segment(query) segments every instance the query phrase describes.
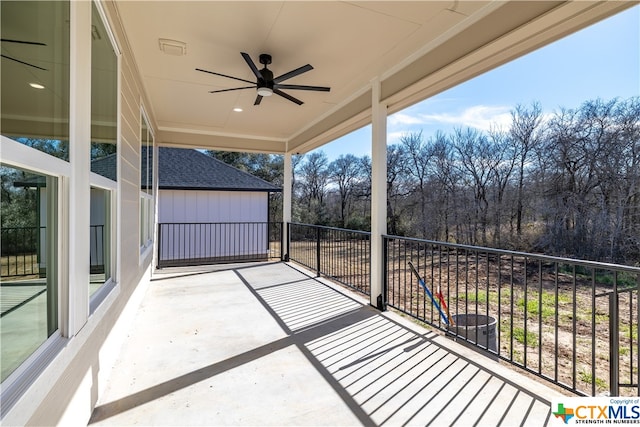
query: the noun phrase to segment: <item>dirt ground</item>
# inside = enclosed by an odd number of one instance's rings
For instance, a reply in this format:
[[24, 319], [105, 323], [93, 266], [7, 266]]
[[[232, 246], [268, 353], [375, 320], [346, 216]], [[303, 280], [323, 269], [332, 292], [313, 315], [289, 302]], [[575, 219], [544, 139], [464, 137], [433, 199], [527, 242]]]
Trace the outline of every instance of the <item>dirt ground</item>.
[[[476, 313], [488, 315], [497, 320], [499, 354], [515, 365], [564, 385], [571, 389], [590, 395], [599, 395], [609, 391], [610, 371], [616, 366], [610, 359], [618, 352], [619, 384], [636, 384], [636, 387], [620, 387], [619, 395], [638, 395], [638, 278], [617, 274], [617, 280], [612, 281], [610, 272], [582, 269], [567, 265], [551, 265], [525, 258], [478, 256], [455, 257], [448, 254], [415, 254], [421, 264], [418, 268], [427, 286], [433, 291], [440, 287], [451, 313]], [[389, 269], [390, 300], [400, 309], [443, 328], [444, 326], [415, 278], [400, 263]], [[610, 308], [610, 298], [615, 299], [617, 294], [617, 312]], [[617, 340], [611, 340], [611, 328], [618, 328]]]
[[[504, 363], [564, 385], [567, 389], [588, 395], [601, 395], [609, 392], [611, 363], [612, 348], [618, 348], [619, 383], [633, 386], [619, 388], [619, 396], [638, 396], [638, 367], [640, 363], [638, 339], [638, 277], [630, 274], [585, 268], [571, 264], [552, 263], [524, 257], [490, 256], [486, 254], [457, 253], [428, 250], [423, 247], [401, 247], [399, 242], [389, 248], [387, 269], [388, 285], [388, 304], [398, 310], [443, 330], [447, 328], [406, 263], [412, 260], [428, 288], [433, 291], [440, 288], [451, 314], [479, 313], [495, 318], [499, 353]], [[344, 241], [321, 246], [322, 273], [352, 285], [368, 282], [369, 266], [368, 255], [351, 249], [352, 242]], [[315, 246], [293, 244], [291, 250], [292, 257], [306, 260], [315, 266]], [[618, 294], [617, 314], [610, 311], [610, 300]], [[617, 339], [611, 341], [611, 326], [618, 328]]]

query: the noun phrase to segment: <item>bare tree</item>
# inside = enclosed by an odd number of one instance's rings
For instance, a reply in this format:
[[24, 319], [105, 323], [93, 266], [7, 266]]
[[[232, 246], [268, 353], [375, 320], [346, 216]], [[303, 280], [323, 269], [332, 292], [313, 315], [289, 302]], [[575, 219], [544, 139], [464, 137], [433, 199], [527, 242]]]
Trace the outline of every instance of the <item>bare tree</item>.
[[542, 109], [539, 103], [534, 102], [529, 109], [519, 104], [511, 112], [512, 121], [510, 131], [511, 139], [515, 156], [517, 163], [517, 183], [516, 206], [516, 232], [519, 237], [522, 233], [522, 220], [524, 205], [524, 194], [526, 171], [526, 167], [529, 163], [532, 152], [536, 149], [540, 142], [540, 127], [542, 123]]
[[474, 210], [470, 225], [470, 243], [476, 244], [479, 232], [482, 244], [487, 245], [488, 209], [489, 211], [488, 191], [493, 177], [492, 172], [500, 161], [500, 155], [499, 148], [494, 146], [488, 138], [477, 130], [469, 128], [463, 129], [459, 128], [454, 131], [452, 142], [458, 158], [460, 168], [468, 187], [472, 189], [474, 198]]
[[433, 194], [432, 198], [435, 208], [433, 214], [438, 217], [434, 233], [434, 238], [448, 241], [451, 235], [451, 225], [454, 225], [456, 231], [455, 236], [455, 240], [460, 242], [461, 231], [459, 228], [459, 209], [457, 208], [456, 197], [458, 193], [460, 174], [459, 170], [456, 166], [456, 162], [451, 144], [448, 137], [443, 132], [437, 132], [435, 136], [429, 142], [433, 156], [430, 164], [431, 170]]
[[602, 170], [612, 157], [611, 148], [614, 143], [616, 130], [612, 115], [612, 104], [604, 104], [596, 101], [583, 104], [581, 108], [576, 110], [562, 110], [550, 121], [551, 135], [549, 150], [557, 161], [557, 172], [554, 189], [558, 209], [553, 229], [555, 233], [553, 237], [557, 250], [565, 251], [574, 256], [597, 257], [601, 247], [595, 237], [598, 232], [607, 227], [606, 212], [607, 199], [612, 198], [611, 189], [605, 189], [607, 196], [603, 192], [603, 177]]
[[328, 171], [330, 181], [336, 185], [339, 197], [339, 206], [340, 208], [339, 215], [340, 227], [346, 228], [348, 213], [348, 208], [357, 185], [362, 177], [361, 161], [355, 156], [350, 154], [340, 156], [329, 164]]
[[399, 206], [402, 200], [403, 192], [403, 183], [402, 178], [406, 171], [406, 151], [402, 145], [393, 144], [387, 147], [387, 212], [388, 232], [393, 235], [401, 234], [399, 225], [400, 217], [398, 213]]
[[301, 211], [301, 220], [317, 224], [327, 224], [325, 200], [328, 182], [328, 160], [326, 155], [323, 151], [318, 151], [306, 155], [299, 168], [299, 183], [302, 199], [308, 209]]
[[[547, 118], [538, 102], [527, 106], [517, 105], [511, 113], [512, 122], [506, 132], [494, 128], [487, 132], [470, 129], [456, 129], [450, 134], [439, 132], [426, 139], [421, 132], [406, 134], [399, 143], [387, 147], [387, 219], [389, 234], [421, 236], [432, 239], [503, 247], [508, 244], [513, 249], [637, 264], [640, 256], [640, 96], [625, 100], [589, 100], [576, 109], [561, 109]], [[370, 223], [371, 165], [368, 157], [341, 156], [327, 168], [327, 159], [322, 153], [302, 157], [295, 166], [296, 172], [294, 197], [300, 207], [298, 218], [307, 222], [340, 224], [344, 227], [366, 229]]]
[[495, 201], [493, 209], [494, 215], [494, 224], [493, 245], [499, 247], [502, 243], [501, 232], [503, 223], [502, 218], [505, 211], [505, 196], [507, 188], [511, 180], [516, 162], [516, 158], [511, 141], [507, 132], [493, 128], [488, 133], [488, 140], [494, 155], [494, 161], [490, 163], [491, 180], [493, 184], [494, 201]]
[[421, 237], [425, 238], [427, 235], [427, 222], [428, 224], [426, 205], [426, 186], [428, 179], [430, 169], [429, 164], [431, 160], [432, 154], [430, 147], [423, 139], [422, 135], [422, 131], [415, 133], [409, 133], [401, 136], [400, 140], [401, 144], [405, 147], [407, 164], [406, 169], [408, 173], [416, 182], [416, 192], [418, 193], [420, 202], [420, 223]]

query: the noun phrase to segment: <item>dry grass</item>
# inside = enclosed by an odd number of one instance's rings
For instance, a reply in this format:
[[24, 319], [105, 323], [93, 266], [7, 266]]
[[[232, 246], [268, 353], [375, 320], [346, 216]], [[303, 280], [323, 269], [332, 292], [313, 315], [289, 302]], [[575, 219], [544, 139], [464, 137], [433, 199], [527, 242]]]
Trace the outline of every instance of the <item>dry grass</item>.
[[[498, 319], [500, 354], [515, 364], [588, 394], [600, 394], [609, 390], [610, 345], [609, 338], [610, 325], [609, 296], [613, 289], [604, 276], [577, 273], [574, 280], [573, 272], [563, 273], [537, 263], [517, 262], [512, 267], [511, 260], [494, 257], [477, 257], [452, 258], [441, 254], [422, 257], [421, 275], [431, 289], [441, 287], [452, 313], [474, 313], [487, 314]], [[619, 345], [620, 383], [637, 383], [638, 345], [637, 327], [638, 287], [636, 280], [630, 283], [619, 282], [619, 290], [634, 285], [636, 292], [620, 292], [619, 297]], [[434, 323], [439, 323], [432, 306], [406, 268], [399, 266], [389, 270], [392, 292], [398, 308]], [[620, 388], [622, 395], [637, 395], [637, 388]]]
[[[499, 353], [514, 365], [564, 384], [568, 387], [589, 394], [602, 394], [609, 390], [610, 325], [609, 298], [612, 288], [606, 276], [576, 273], [574, 282], [573, 270], [557, 271], [546, 265], [516, 262], [512, 267], [510, 259], [468, 256], [456, 257], [440, 253], [411, 252], [397, 247], [389, 252], [388, 273], [388, 303], [400, 311], [444, 329], [444, 325], [407, 265], [407, 261], [412, 259], [429, 288], [434, 289], [440, 287], [452, 313], [474, 313], [487, 314], [498, 319]], [[619, 291], [635, 285], [635, 292], [619, 292], [619, 370], [621, 383], [638, 383], [638, 283], [635, 278], [618, 278]], [[349, 242], [335, 242], [321, 246], [321, 260], [334, 260], [332, 264], [322, 263], [322, 273], [350, 284], [369, 282], [369, 257], [348, 249]], [[315, 246], [300, 242], [291, 246], [292, 257], [315, 269]], [[620, 395], [637, 395], [637, 387], [620, 387]], [[342, 265], [336, 268], [337, 258]]]
[[38, 278], [39, 270], [37, 255], [35, 254], [31, 254], [4, 256], [0, 257], [0, 277], [4, 280], [29, 279]]

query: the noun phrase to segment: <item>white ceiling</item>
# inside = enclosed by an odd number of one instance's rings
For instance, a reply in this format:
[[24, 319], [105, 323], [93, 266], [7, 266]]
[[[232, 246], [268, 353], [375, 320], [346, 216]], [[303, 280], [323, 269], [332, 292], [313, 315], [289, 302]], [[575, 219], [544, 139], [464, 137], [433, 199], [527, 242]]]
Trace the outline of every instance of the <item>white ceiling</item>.
[[[384, 102], [392, 113], [630, 6], [632, 2], [490, 1], [457, 1], [382, 1], [360, 2], [330, 1], [195, 1], [120, 1], [115, 4], [116, 13], [120, 16], [136, 61], [158, 130], [158, 140], [165, 145], [187, 146], [248, 151], [305, 152], [369, 122], [371, 101], [371, 81], [379, 78]], [[256, 80], [239, 52], [248, 52], [259, 69], [258, 56], [262, 53], [272, 54], [273, 62], [269, 67], [276, 76], [309, 63], [315, 69], [287, 80], [288, 84], [331, 86], [330, 92], [284, 90], [304, 102], [302, 107], [276, 95], [263, 99], [259, 106], [253, 106], [257, 92], [251, 89], [212, 94], [208, 91], [245, 86], [242, 82], [196, 71], [201, 68], [251, 81]], [[158, 46], [161, 38], [182, 41], [187, 45], [186, 56], [174, 56], [163, 53]], [[240, 113], [232, 111], [236, 106], [244, 109]]]

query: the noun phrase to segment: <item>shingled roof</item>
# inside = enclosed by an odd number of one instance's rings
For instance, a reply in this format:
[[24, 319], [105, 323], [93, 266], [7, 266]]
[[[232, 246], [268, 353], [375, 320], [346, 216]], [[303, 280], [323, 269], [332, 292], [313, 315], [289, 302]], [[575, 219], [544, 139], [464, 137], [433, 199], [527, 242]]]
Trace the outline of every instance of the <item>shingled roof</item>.
[[[159, 156], [159, 189], [238, 191], [280, 192], [282, 189], [262, 179], [233, 167], [223, 162], [196, 150], [165, 147], [158, 148]], [[92, 162], [92, 171], [111, 179], [115, 169], [115, 155], [111, 155]], [[141, 172], [142, 178], [147, 173], [145, 166]]]

